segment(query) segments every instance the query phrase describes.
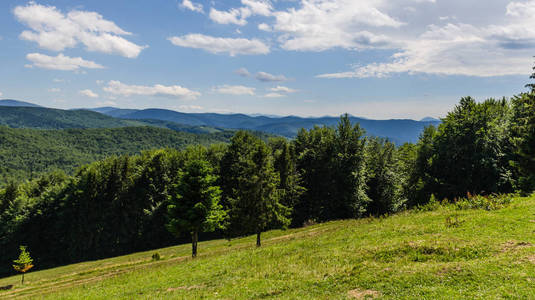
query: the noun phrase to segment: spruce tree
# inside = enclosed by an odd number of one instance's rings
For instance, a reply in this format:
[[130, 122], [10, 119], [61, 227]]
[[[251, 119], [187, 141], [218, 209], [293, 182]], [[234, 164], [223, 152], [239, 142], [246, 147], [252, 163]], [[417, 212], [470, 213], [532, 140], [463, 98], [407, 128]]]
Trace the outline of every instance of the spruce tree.
[[219, 202], [220, 201], [221, 191], [219, 186], [215, 185], [217, 178], [213, 173], [213, 169], [206, 160], [196, 159], [186, 163], [185, 169], [180, 173], [178, 181], [174, 186], [169, 198], [168, 213], [169, 220], [167, 226], [168, 230], [177, 236], [185, 232], [190, 233], [192, 238], [192, 257], [197, 257], [197, 252], [198, 234], [201, 232], [210, 232], [224, 227], [224, 222], [226, 218], [226, 214]]
[[524, 193], [528, 193], [535, 190], [535, 90], [534, 92], [522, 94], [513, 98], [513, 112], [510, 122], [511, 142], [513, 146], [514, 155], [512, 161], [518, 176], [516, 187]]
[[232, 235], [240, 235], [253, 233], [257, 235], [257, 246], [261, 246], [261, 233], [268, 229], [284, 227], [288, 225], [290, 221], [289, 217], [290, 209], [280, 202], [280, 192], [277, 188], [279, 179], [273, 167], [273, 162], [270, 150], [264, 142], [250, 133], [240, 130], [232, 139], [229, 147], [222, 161], [221, 170], [224, 181], [224, 188], [225, 200], [230, 209], [230, 225], [228, 233]]

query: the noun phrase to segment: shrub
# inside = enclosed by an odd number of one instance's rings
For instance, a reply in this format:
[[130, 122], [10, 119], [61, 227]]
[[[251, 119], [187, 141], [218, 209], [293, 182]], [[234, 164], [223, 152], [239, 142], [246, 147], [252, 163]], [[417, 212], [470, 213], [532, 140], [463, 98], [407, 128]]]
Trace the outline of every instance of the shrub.
[[488, 211], [501, 209], [507, 206], [511, 203], [513, 199], [513, 195], [509, 194], [494, 194], [486, 196], [478, 195], [472, 195], [468, 193], [466, 198], [461, 198], [455, 202], [455, 207], [460, 210], [471, 209], [483, 209]]
[[161, 257], [159, 253], [157, 252], [152, 255], [152, 259], [153, 261], [157, 261], [161, 259]]
[[[418, 210], [423, 211], [432, 211], [436, 210], [441, 206], [441, 202], [438, 201], [434, 195], [435, 194], [431, 194], [429, 201], [426, 204], [418, 206]], [[442, 204], [447, 203], [447, 200], [445, 199]]]

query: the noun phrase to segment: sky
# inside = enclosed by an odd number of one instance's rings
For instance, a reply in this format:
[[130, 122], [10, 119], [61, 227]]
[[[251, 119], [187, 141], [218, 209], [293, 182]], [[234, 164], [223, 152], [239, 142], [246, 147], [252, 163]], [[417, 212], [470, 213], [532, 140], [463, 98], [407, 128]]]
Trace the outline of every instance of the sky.
[[512, 96], [525, 91], [535, 60], [535, 0], [240, 0], [213, 1], [195, 0], [160, 0], [142, 1], [120, 0], [67, 0], [29, 1], [1, 0], [0, 8], [0, 98], [22, 100], [45, 106], [65, 109], [110, 106], [125, 108], [163, 108], [186, 112], [205, 112], [313, 116], [349, 114], [373, 119], [443, 117], [464, 96], [471, 96], [479, 100]]

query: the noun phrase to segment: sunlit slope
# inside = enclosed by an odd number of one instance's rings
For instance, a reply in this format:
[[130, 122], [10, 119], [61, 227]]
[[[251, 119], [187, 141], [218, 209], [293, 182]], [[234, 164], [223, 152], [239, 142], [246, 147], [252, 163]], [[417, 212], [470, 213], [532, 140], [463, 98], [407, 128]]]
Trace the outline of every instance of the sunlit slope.
[[[407, 212], [390, 217], [330, 222], [295, 230], [269, 232], [263, 235], [264, 243], [261, 249], [254, 248], [254, 236], [231, 241], [219, 240], [199, 243], [200, 256], [193, 260], [189, 258], [190, 245], [183, 245], [104, 260], [78, 264], [27, 274], [25, 286], [21, 286], [19, 276], [0, 279], [0, 286], [14, 284], [13, 290], [0, 292], [0, 298], [32, 297], [50, 299], [194, 299], [202, 298], [231, 299], [339, 299], [373, 297], [405, 299], [502, 298], [531, 298], [535, 293], [535, 198], [517, 198], [506, 208], [495, 211], [473, 210], [457, 210], [445, 207], [430, 212]], [[160, 261], [151, 261], [151, 255], [157, 252], [163, 257]]]

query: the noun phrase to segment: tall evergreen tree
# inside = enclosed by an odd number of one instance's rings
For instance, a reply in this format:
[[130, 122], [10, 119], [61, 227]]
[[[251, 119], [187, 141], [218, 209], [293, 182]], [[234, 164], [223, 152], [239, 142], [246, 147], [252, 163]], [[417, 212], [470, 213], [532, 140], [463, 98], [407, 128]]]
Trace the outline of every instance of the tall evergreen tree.
[[232, 139], [225, 155], [222, 159], [221, 166], [222, 177], [225, 178], [223, 187], [226, 203], [230, 209], [229, 213], [230, 221], [229, 234], [234, 235], [253, 233], [257, 234], [257, 246], [261, 246], [261, 233], [267, 229], [285, 227], [290, 223], [289, 215], [291, 210], [280, 202], [280, 192], [277, 188], [279, 179], [273, 167], [273, 161], [270, 150], [264, 142], [247, 131], [239, 131]]
[[207, 161], [200, 159], [196, 159], [187, 162], [184, 170], [180, 174], [178, 181], [174, 186], [169, 199], [168, 214], [169, 221], [167, 225], [168, 230], [178, 236], [185, 232], [190, 233], [192, 238], [192, 257], [197, 257], [197, 252], [198, 234], [201, 232], [210, 232], [223, 227], [227, 215], [220, 204], [221, 189], [215, 185], [217, 178], [213, 174], [213, 170]]
[[283, 138], [273, 138], [269, 140], [269, 145], [273, 154], [274, 160], [274, 166], [275, 170], [278, 174], [280, 179], [278, 188], [281, 192], [281, 203], [288, 207], [294, 207], [305, 190], [302, 184], [301, 176], [298, 171], [296, 165], [295, 149], [292, 143]]
[[409, 206], [415, 206], [427, 203], [431, 194], [435, 193], [438, 186], [437, 179], [433, 176], [432, 168], [433, 156], [435, 152], [435, 148], [434, 143], [437, 132], [436, 128], [433, 126], [427, 126], [421, 134], [415, 150], [416, 154], [415, 160], [412, 167], [409, 172], [408, 182], [406, 186], [406, 192]]
[[461, 99], [459, 104], [443, 120], [439, 126], [438, 133], [434, 141], [434, 152], [431, 169], [438, 185], [436, 189], [437, 196], [451, 198], [465, 196], [467, 192], [474, 194], [487, 194], [499, 192], [509, 192], [512, 188], [512, 176], [504, 149], [508, 143], [507, 128], [508, 117], [510, 109], [508, 102], [504, 99], [500, 100], [489, 99], [481, 103], [477, 103], [472, 97], [466, 97]]
[[517, 188], [527, 194], [535, 189], [535, 90], [530, 93], [525, 93], [515, 97], [512, 99], [513, 107], [513, 111], [511, 119], [511, 141], [514, 150], [512, 162], [518, 174]]
[[367, 193], [370, 199], [367, 211], [372, 214], [379, 215], [398, 211], [403, 205], [405, 201], [402, 192], [402, 176], [395, 146], [394, 144], [383, 139], [379, 138], [370, 138], [367, 147], [367, 183], [368, 189]]
[[361, 216], [364, 212], [369, 199], [366, 193], [365, 146], [364, 132], [358, 124], [352, 125], [348, 116], [342, 116], [336, 129], [327, 127], [316, 127], [309, 131], [301, 130], [295, 140], [298, 168], [303, 175], [303, 186], [307, 189], [296, 206], [296, 220], [295, 225], [301, 225], [310, 219], [322, 221], [344, 218], [353, 218]]

